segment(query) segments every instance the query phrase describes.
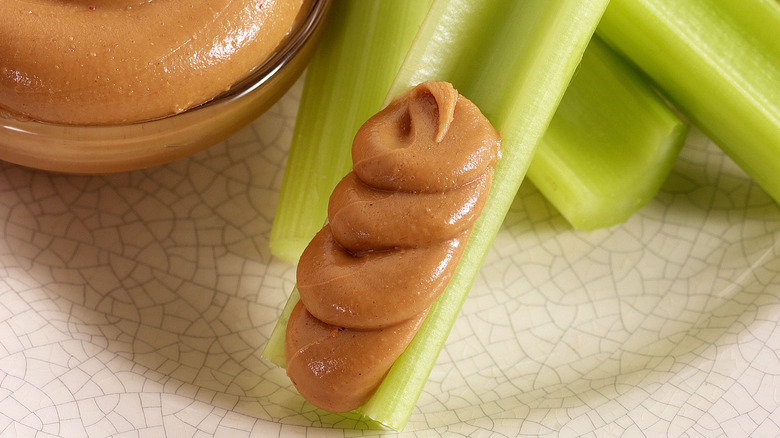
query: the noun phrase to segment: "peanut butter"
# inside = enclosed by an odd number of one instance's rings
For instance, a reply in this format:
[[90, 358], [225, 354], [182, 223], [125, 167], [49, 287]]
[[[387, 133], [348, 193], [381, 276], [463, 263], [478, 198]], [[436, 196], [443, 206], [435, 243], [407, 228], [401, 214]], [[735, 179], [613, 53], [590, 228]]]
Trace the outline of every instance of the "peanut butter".
[[344, 412], [358, 407], [372, 395], [396, 359], [412, 340], [434, 300], [444, 291], [463, 252], [474, 222], [482, 210], [488, 194], [494, 165], [500, 153], [500, 136], [474, 104], [462, 96], [447, 82], [425, 82], [397, 98], [360, 128], [352, 145], [353, 169], [337, 186], [330, 199], [327, 225], [317, 234], [301, 256], [297, 271], [297, 285], [301, 298], [288, 322], [286, 339], [287, 373], [301, 394], [316, 406], [332, 412]]
[[305, 0], [3, 0], [0, 7], [0, 111], [23, 117], [65, 124], [118, 124], [158, 118], [177, 113], [210, 100], [244, 77], [277, 49], [291, 29]]

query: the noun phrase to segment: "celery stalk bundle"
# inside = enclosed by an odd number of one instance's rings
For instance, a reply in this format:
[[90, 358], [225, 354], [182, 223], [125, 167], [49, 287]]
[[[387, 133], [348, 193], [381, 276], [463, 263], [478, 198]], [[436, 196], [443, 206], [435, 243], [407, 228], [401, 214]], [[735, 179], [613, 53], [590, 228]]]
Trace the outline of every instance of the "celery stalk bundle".
[[[402, 429], [408, 419], [484, 258], [524, 177], [534, 151], [543, 136], [603, 12], [609, 0], [500, 0], [475, 2], [471, 0], [437, 0], [433, 4], [388, 96], [424, 80], [433, 79], [452, 82], [461, 94], [474, 101], [502, 134], [502, 158], [495, 169], [493, 186], [483, 213], [477, 222], [460, 263], [447, 289], [432, 307], [420, 331], [405, 352], [396, 362], [373, 397], [358, 412], [392, 429]], [[278, 357], [284, 346], [284, 316], [264, 351], [264, 357]]]
[[[579, 70], [571, 84], [567, 83], [607, 1], [498, 1], [436, 0], [389, 91], [387, 99], [424, 80], [447, 80], [478, 105], [504, 136], [504, 155], [496, 172], [490, 197], [449, 288], [431, 310], [422, 330], [392, 369], [375, 395], [358, 412], [397, 430], [405, 424], [520, 182], [528, 169], [528, 176], [575, 227], [585, 229], [612, 225], [626, 218], [653, 195], [675, 161], [686, 130], [631, 68], [595, 38], [588, 47]], [[775, 175], [780, 166], [780, 71], [780, 4], [769, 0], [612, 0], [598, 27], [598, 34], [611, 46], [632, 60], [682, 112], [705, 131], [779, 203], [780, 181]], [[293, 153], [302, 147], [304, 156], [313, 152], [309, 147], [292, 145], [286, 180], [303, 180], [286, 199], [284, 187], [279, 212], [290, 211], [281, 222], [308, 215], [312, 222], [271, 234], [279, 243], [274, 252], [294, 261], [304, 245], [283, 243], [284, 239], [307, 241], [324, 222], [328, 193], [301, 201], [300, 195], [322, 174], [328, 191], [349, 168], [349, 146], [356, 127], [379, 107], [378, 88], [372, 90], [372, 108], [325, 135], [314, 134], [326, 139], [343, 134], [341, 144], [322, 142], [327, 161], [300, 166]], [[388, 20], [350, 30], [347, 19], [337, 33], [352, 32], [353, 41], [341, 40], [341, 49], [365, 46], [366, 41], [382, 41], [382, 32], [409, 43], [417, 26], [410, 20], [398, 27]], [[336, 99], [336, 95], [361, 96], [368, 72], [364, 71], [335, 86], [321, 102], [346, 111], [357, 106]], [[263, 355], [283, 365], [285, 319], [298, 297], [294, 291]], [[327, 67], [310, 68], [306, 88], [330, 74], [338, 76], [337, 65], [320, 61]], [[366, 64], [373, 65], [391, 59], [394, 70], [403, 54], [397, 51], [376, 56], [365, 50]], [[320, 124], [316, 117], [303, 117], [304, 111], [319, 111], [313, 102], [303, 102], [297, 125]], [[365, 1], [341, 2], [343, 8], [370, 8]], [[567, 85], [568, 89], [552, 121], [552, 114]], [[391, 2], [394, 7], [417, 2]], [[298, 207], [284, 200], [296, 197]], [[356, 65], [346, 64], [340, 67], [355, 70]], [[393, 79], [383, 74], [381, 82]], [[323, 56], [339, 58], [334, 52]]]
[[780, 3], [774, 0], [612, 0], [597, 30], [599, 36], [634, 62], [682, 112], [717, 144], [776, 201], [780, 202], [780, 56]]

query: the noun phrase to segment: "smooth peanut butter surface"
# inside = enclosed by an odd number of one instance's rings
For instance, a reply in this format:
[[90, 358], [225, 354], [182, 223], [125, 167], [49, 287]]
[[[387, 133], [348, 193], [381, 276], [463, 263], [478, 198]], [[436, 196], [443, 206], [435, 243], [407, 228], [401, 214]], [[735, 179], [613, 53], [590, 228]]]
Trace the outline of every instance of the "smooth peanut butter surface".
[[462, 254], [474, 223], [482, 209], [489, 191], [494, 166], [500, 154], [500, 136], [476, 106], [445, 82], [425, 82], [397, 98], [360, 128], [352, 144], [353, 170], [337, 186], [330, 199], [327, 225], [316, 235], [301, 257], [297, 271], [297, 285], [301, 298], [288, 322], [286, 340], [287, 373], [302, 395], [316, 406], [332, 412], [344, 412], [358, 407], [372, 395], [394, 362], [412, 340], [432, 303], [446, 288]]
[[44, 121], [71, 124], [97, 124], [124, 123], [152, 119], [177, 113], [211, 99], [247, 75], [250, 71], [274, 52], [290, 31], [302, 6], [302, 0], [2, 0], [0, 7], [0, 109], [11, 114]]

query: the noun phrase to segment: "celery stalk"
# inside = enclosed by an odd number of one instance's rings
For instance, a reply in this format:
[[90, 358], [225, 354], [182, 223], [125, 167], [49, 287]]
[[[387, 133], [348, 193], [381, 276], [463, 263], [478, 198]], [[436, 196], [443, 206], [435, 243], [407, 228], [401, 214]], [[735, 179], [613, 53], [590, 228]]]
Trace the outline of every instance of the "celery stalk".
[[587, 230], [611, 226], [622, 222], [644, 205], [655, 195], [671, 170], [685, 139], [687, 128], [635, 69], [622, 57], [606, 46], [598, 37], [594, 37], [586, 50], [580, 65], [560, 104], [530, 165], [527, 176], [542, 193], [576, 229]]
[[[535, 148], [545, 131], [609, 0], [500, 0], [475, 2], [471, 0], [436, 0], [392, 87], [390, 96], [427, 79], [450, 81], [464, 95], [476, 103], [502, 134], [502, 158], [495, 169], [493, 184], [487, 203], [475, 226], [460, 263], [448, 287], [431, 309], [418, 334], [404, 353], [396, 362], [372, 398], [357, 412], [397, 431], [404, 427], [474, 280], [524, 177]], [[283, 347], [284, 330], [279, 329], [274, 332], [263, 354], [266, 358]]]
[[328, 198], [336, 184], [351, 168], [350, 148], [354, 135], [365, 120], [380, 109], [387, 90], [398, 70], [433, 0], [344, 0], [333, 2], [322, 40], [307, 70], [298, 113], [270, 238], [270, 249], [275, 256], [290, 262], [297, 262], [299, 255], [325, 221]]
[[488, 1], [442, 0], [435, 3], [391, 90], [392, 94], [427, 79], [447, 80], [480, 108], [502, 135], [502, 157], [496, 167], [489, 197], [449, 286], [432, 307], [416, 337], [395, 363], [375, 394], [360, 410], [364, 415], [392, 428], [402, 427], [408, 419], [466, 298], [475, 278], [523, 179], [534, 152], [549, 124], [609, 0]]
[[771, 0], [612, 0], [597, 31], [606, 42], [632, 60], [657, 86], [681, 112], [706, 133], [750, 176], [776, 201], [780, 202], [780, 50], [780, 3]]

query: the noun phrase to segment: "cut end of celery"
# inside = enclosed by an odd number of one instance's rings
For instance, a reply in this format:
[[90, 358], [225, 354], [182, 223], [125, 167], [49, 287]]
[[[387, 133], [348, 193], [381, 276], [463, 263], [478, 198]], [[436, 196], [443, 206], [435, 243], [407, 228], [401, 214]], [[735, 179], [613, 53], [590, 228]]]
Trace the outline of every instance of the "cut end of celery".
[[[568, 167], [571, 161], [553, 156], [548, 156], [551, 152], [545, 149], [546, 144], [542, 143], [528, 171], [528, 178], [575, 230], [588, 231], [610, 227], [621, 224], [646, 205], [658, 192], [671, 171], [687, 136], [687, 127], [682, 121], [663, 128], [665, 136], [648, 147], [648, 156], [637, 156], [635, 162], [627, 164], [625, 168], [631, 172], [609, 175], [604, 171], [615, 170], [615, 166], [595, 166], [588, 171], [581, 169], [575, 171]], [[605, 175], [612, 176], [611, 180], [600, 183], [582, 180], [590, 172], [601, 177]]]
[[590, 230], [609, 227], [623, 222], [645, 205], [654, 197], [671, 170], [683, 145], [686, 135], [686, 126], [629, 63], [594, 36], [585, 52], [580, 67], [565, 94], [538, 148], [528, 171], [528, 177], [575, 229]]

